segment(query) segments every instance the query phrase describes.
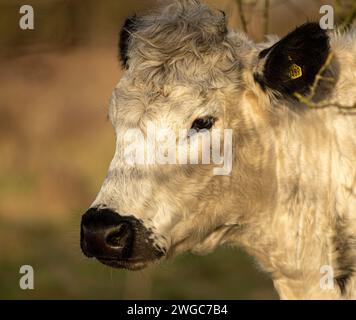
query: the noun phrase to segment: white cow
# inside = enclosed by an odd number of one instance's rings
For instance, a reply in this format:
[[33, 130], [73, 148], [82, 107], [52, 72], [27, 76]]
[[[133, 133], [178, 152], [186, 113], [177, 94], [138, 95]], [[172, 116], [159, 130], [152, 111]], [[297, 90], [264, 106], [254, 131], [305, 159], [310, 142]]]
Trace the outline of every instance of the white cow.
[[[341, 33], [327, 32], [314, 23], [305, 24], [275, 43], [256, 44], [241, 33], [227, 30], [224, 13], [207, 7], [196, 0], [177, 1], [149, 16], [128, 18], [121, 33], [120, 52], [126, 71], [113, 93], [109, 114], [117, 136], [117, 149], [106, 179], [96, 199], [81, 221], [81, 245], [84, 253], [110, 266], [135, 270], [143, 268], [150, 263], [188, 251], [207, 253], [224, 244], [240, 246], [257, 259], [264, 270], [269, 273], [281, 298], [292, 299], [327, 298], [356, 298], [356, 109], [351, 107], [356, 103], [356, 29]], [[230, 129], [232, 133], [232, 171], [217, 175], [215, 163], [174, 162], [174, 157], [182, 148], [182, 140], [193, 149], [192, 138], [209, 136], [217, 129]], [[152, 125], [170, 130], [169, 138], [152, 145], [147, 130]], [[173, 162], [158, 161], [152, 154], [168, 145], [174, 147]], [[129, 131], [137, 140], [127, 141]], [[222, 146], [225, 139], [221, 135], [217, 137]], [[137, 148], [133, 154], [132, 146], [141, 146], [141, 153]], [[202, 144], [198, 143], [198, 151], [204, 150]], [[145, 161], [138, 163], [130, 160], [140, 159]], [[160, 155], [167, 156], [168, 148]]]

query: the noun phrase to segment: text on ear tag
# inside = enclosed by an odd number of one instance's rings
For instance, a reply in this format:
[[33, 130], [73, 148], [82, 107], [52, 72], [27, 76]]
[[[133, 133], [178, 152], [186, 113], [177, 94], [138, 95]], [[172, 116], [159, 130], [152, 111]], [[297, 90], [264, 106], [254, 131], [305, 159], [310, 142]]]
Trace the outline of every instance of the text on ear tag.
[[297, 79], [301, 77], [302, 77], [303, 73], [302, 72], [302, 68], [296, 64], [294, 63], [290, 66], [289, 71], [289, 77], [293, 80]]

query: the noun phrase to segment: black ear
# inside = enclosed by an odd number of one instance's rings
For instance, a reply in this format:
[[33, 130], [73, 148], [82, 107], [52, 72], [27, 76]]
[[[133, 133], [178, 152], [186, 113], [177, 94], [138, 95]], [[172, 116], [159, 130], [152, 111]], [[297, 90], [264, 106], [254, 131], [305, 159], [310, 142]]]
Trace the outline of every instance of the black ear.
[[122, 63], [125, 68], [128, 68], [128, 53], [129, 45], [131, 37], [131, 34], [137, 31], [138, 20], [139, 20], [137, 16], [135, 14], [134, 16], [127, 18], [120, 32], [119, 37], [119, 53]]
[[330, 51], [329, 42], [329, 38], [326, 31], [320, 28], [319, 24], [315, 23], [308, 23], [299, 27], [270, 48], [264, 50], [260, 53], [259, 58], [264, 65], [261, 72], [255, 74], [255, 79], [260, 83], [263, 88], [268, 87], [275, 90], [284, 95], [293, 96], [294, 93], [307, 94], [314, 82], [316, 76], [322, 67], [326, 62]]

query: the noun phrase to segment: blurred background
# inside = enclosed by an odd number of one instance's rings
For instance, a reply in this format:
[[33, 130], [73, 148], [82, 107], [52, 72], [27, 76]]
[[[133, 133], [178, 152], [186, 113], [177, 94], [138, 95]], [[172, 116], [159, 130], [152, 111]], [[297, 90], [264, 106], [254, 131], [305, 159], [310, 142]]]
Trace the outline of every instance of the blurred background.
[[[204, 258], [188, 254], [137, 273], [110, 269], [84, 257], [79, 249], [79, 227], [81, 215], [93, 201], [105, 176], [114, 151], [114, 132], [107, 118], [108, 100], [122, 73], [117, 56], [117, 35], [125, 18], [135, 13], [145, 13], [157, 4], [150, 0], [26, 0], [26, 4], [34, 7], [35, 30], [23, 30], [19, 29], [20, 7], [25, 1], [0, 0], [0, 299], [119, 299], [126, 298], [151, 299], [277, 299], [271, 280], [258, 269], [255, 262], [238, 249], [222, 248]], [[210, 0], [210, 4], [226, 11], [231, 28], [243, 29], [256, 41], [264, 40], [264, 33], [283, 35], [302, 22], [320, 20], [319, 8], [323, 4], [333, 4], [337, 15], [335, 22], [349, 20], [356, 1], [266, 0], [249, 1], [227, 0]], [[18, 285], [20, 277], [19, 270], [21, 265], [32, 265], [35, 271], [35, 290], [23, 292]]]

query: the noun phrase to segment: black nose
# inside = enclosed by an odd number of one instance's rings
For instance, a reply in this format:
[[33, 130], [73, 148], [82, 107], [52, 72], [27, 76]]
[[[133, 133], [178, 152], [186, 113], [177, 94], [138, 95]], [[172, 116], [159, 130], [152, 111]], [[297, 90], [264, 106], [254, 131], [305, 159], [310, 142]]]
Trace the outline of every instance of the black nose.
[[91, 208], [83, 215], [81, 225], [81, 247], [84, 254], [89, 257], [95, 257], [101, 259], [110, 259], [125, 258], [129, 257], [133, 241], [134, 231], [129, 219], [125, 219], [116, 213], [108, 209], [103, 209]]

